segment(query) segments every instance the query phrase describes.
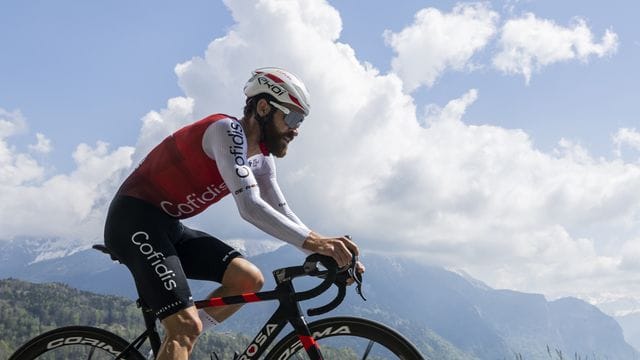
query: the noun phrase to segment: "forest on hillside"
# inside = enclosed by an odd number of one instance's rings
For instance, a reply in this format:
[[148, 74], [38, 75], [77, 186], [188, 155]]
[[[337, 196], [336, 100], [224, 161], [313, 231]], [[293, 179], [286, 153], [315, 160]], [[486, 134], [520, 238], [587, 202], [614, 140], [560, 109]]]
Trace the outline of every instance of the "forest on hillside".
[[[62, 326], [77, 325], [95, 326], [113, 332], [130, 341], [143, 332], [144, 323], [140, 311], [135, 302], [125, 298], [115, 296], [101, 295], [75, 289], [63, 284], [57, 283], [36, 284], [13, 279], [0, 280], [0, 355], [0, 359], [6, 359], [18, 348], [30, 339], [42, 333]], [[235, 352], [242, 352], [250, 342], [250, 338], [244, 335], [230, 332], [215, 331], [201, 335], [191, 359], [209, 359], [214, 351], [222, 359], [232, 359]], [[349, 360], [359, 358], [348, 349], [322, 349], [327, 358]], [[143, 354], [147, 354], [150, 348], [146, 347], [142, 349]]]
[[[0, 280], [0, 359], [6, 359], [19, 347], [30, 339], [42, 333], [58, 327], [72, 325], [83, 325], [94, 326], [111, 331], [130, 341], [141, 333], [144, 325], [140, 311], [133, 301], [121, 297], [96, 294], [77, 290], [59, 283], [35, 284], [13, 279]], [[231, 359], [234, 351], [241, 351], [250, 340], [245, 336], [229, 333], [215, 333], [202, 336], [192, 358], [209, 358], [213, 350], [224, 359]]]

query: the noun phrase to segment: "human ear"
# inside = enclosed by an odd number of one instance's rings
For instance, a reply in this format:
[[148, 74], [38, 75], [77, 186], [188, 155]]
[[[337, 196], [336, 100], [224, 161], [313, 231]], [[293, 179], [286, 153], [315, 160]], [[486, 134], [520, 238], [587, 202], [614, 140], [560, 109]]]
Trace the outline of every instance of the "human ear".
[[260, 99], [257, 104], [256, 109], [256, 113], [261, 117], [263, 117], [267, 115], [271, 109], [270, 105], [266, 99]]

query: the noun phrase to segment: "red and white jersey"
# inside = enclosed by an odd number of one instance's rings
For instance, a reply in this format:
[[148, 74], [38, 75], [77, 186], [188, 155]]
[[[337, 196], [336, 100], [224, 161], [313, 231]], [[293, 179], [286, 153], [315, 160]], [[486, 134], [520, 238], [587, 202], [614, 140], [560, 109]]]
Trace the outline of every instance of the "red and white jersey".
[[265, 152], [247, 159], [247, 141], [241, 124], [234, 118], [221, 114], [215, 114], [184, 127], [169, 136], [156, 146], [124, 182], [117, 194], [139, 198], [156, 206], [172, 217], [180, 219], [188, 218], [198, 214], [231, 192], [242, 217], [264, 231], [275, 237], [301, 247], [310, 231], [288, 207], [276, 180], [274, 157]]

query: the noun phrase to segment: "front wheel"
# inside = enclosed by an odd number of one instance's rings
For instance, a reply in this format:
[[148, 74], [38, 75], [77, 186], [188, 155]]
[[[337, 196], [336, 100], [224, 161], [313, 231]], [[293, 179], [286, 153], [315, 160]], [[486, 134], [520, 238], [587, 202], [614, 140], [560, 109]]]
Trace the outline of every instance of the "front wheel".
[[[102, 329], [84, 326], [70, 326], [55, 329], [37, 336], [25, 344], [12, 355], [8, 360], [26, 360], [37, 359], [41, 360], [50, 359], [85, 359], [98, 360], [115, 359], [128, 345], [127, 341], [116, 335]], [[131, 349], [127, 353], [121, 355], [119, 359], [144, 360], [143, 356], [135, 349]]]
[[[311, 332], [316, 340], [325, 359], [358, 360], [398, 359], [409, 360], [420, 360], [424, 358], [411, 343], [400, 334], [384, 325], [376, 322], [360, 318], [348, 317], [334, 317], [313, 322], [308, 325]], [[273, 347], [264, 360], [309, 359], [296, 333], [290, 333]]]

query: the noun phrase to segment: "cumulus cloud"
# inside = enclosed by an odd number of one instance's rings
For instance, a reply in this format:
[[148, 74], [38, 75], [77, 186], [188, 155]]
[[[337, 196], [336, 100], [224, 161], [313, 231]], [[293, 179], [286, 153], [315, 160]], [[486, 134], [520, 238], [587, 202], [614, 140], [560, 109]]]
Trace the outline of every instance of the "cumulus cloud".
[[[151, 135], [165, 123], [183, 124], [212, 112], [240, 113], [243, 99], [241, 90], [252, 69], [272, 64], [290, 69], [304, 79], [312, 95], [312, 111], [286, 159], [278, 162], [280, 183], [297, 213], [313, 228], [329, 234], [352, 233], [365, 250], [403, 254], [434, 263], [463, 268], [493, 285], [556, 294], [576, 293], [587, 284], [617, 290], [633, 291], [640, 295], [638, 276], [626, 272], [620, 253], [621, 245], [637, 237], [640, 229], [636, 220], [640, 214], [640, 167], [617, 160], [608, 161], [591, 157], [586, 149], [567, 140], [560, 141], [555, 151], [547, 154], [536, 149], [526, 132], [497, 127], [468, 125], [463, 121], [466, 110], [481, 98], [481, 91], [472, 89], [446, 104], [430, 104], [425, 118], [417, 118], [415, 101], [405, 91], [434, 81], [444, 68], [464, 66], [492, 33], [496, 15], [481, 5], [459, 5], [451, 14], [425, 9], [410, 29], [429, 23], [446, 27], [466, 20], [485, 31], [472, 43], [463, 43], [427, 67], [429, 72], [421, 73], [419, 83], [408, 81], [405, 64], [396, 60], [395, 72], [384, 75], [358, 59], [350, 46], [338, 41], [342, 25], [338, 13], [323, 0], [252, 2], [227, 0], [236, 23], [225, 36], [212, 41], [205, 53], [175, 67], [179, 82], [186, 95], [180, 102], [152, 115], [140, 138], [159, 140], [168, 128]], [[240, 220], [229, 201], [195, 220], [217, 234], [247, 237], [265, 237]], [[533, 33], [543, 38], [548, 26], [554, 37], [558, 30], [569, 32], [574, 59], [610, 52], [613, 35], [608, 35], [599, 47], [577, 35], [586, 28], [579, 24], [568, 30], [528, 16], [535, 21]], [[510, 41], [515, 21], [503, 31], [503, 43], [524, 52], [532, 65], [550, 63], [563, 57], [544, 57], [527, 41]], [[387, 33], [387, 40], [400, 48], [406, 35]], [[278, 22], [278, 30], [267, 25]]]
[[134, 156], [135, 162], [142, 160], [147, 153], [159, 142], [165, 137], [193, 120], [193, 113], [194, 99], [185, 97], [176, 97], [167, 100], [167, 108], [161, 110], [160, 112], [156, 111], [151, 111], [143, 117], [142, 121], [143, 125], [135, 148], [135, 152]]
[[42, 177], [44, 170], [34, 159], [27, 154], [19, 153], [7, 140], [11, 137], [23, 133], [27, 131], [27, 124], [25, 119], [20, 111], [16, 111], [10, 112], [4, 109], [0, 108], [0, 186], [11, 186], [38, 179]]
[[501, 50], [493, 57], [493, 65], [499, 70], [509, 74], [522, 74], [528, 84], [533, 72], [554, 63], [572, 60], [587, 61], [590, 56], [602, 57], [616, 52], [618, 44], [618, 35], [611, 30], [606, 30], [599, 43], [594, 41], [594, 36], [584, 19], [577, 18], [571, 26], [567, 27], [559, 26], [550, 20], [537, 18], [534, 14], [528, 13], [520, 18], [508, 20], [501, 29], [499, 43]]
[[634, 129], [624, 128], [620, 128], [617, 132], [612, 138], [613, 142], [615, 146], [615, 152], [617, 156], [622, 156], [622, 147], [628, 147], [635, 150], [640, 151], [640, 132]]
[[[49, 174], [44, 165], [26, 153], [21, 152], [11, 145], [11, 137], [27, 131], [27, 121], [19, 111], [9, 112], [0, 108], [0, 197], [2, 201], [0, 208], [0, 239], [6, 240], [18, 237], [60, 239], [65, 247], [87, 245], [100, 240], [105, 207], [116, 185], [117, 175], [130, 166], [132, 149], [124, 146], [111, 152], [105, 142], [99, 142], [94, 146], [79, 144], [72, 156], [77, 167], [68, 174]], [[51, 150], [49, 139], [39, 132], [36, 136], [38, 143], [28, 147], [33, 151], [46, 153]]]
[[37, 133], [36, 136], [37, 141], [36, 144], [29, 145], [29, 149], [37, 153], [46, 154], [52, 151], [52, 149], [51, 140], [47, 138], [44, 134], [40, 133]]
[[496, 31], [496, 23], [499, 17], [497, 13], [490, 10], [489, 5], [485, 3], [470, 3], [456, 5], [450, 13], [443, 13], [435, 8], [426, 8], [419, 11], [415, 16], [413, 23], [398, 33], [394, 33], [388, 30], [384, 34], [387, 44], [392, 47], [396, 54], [392, 61], [392, 70], [402, 78], [406, 90], [411, 92], [421, 85], [433, 86], [436, 81], [446, 69], [461, 70], [475, 67], [471, 62], [472, 56], [478, 51], [484, 48]]
[[10, 136], [26, 131], [27, 127], [26, 122], [22, 113], [18, 110], [10, 112], [0, 107], [0, 139], [4, 139]]
[[[450, 14], [425, 9], [411, 27], [444, 30], [456, 24], [481, 32], [469, 43], [455, 37], [450, 39], [455, 46], [428, 66], [429, 72], [416, 72], [419, 82], [411, 82], [404, 71], [417, 71], [399, 59], [394, 71], [386, 75], [359, 60], [350, 46], [339, 41], [342, 25], [339, 13], [324, 0], [226, 0], [236, 22], [224, 36], [212, 41], [204, 53], [176, 66], [175, 71], [185, 96], [169, 99], [166, 108], [145, 115], [134, 158], [140, 159], [150, 148], [176, 128], [214, 112], [241, 114], [244, 98], [241, 90], [252, 69], [273, 64], [289, 69], [303, 78], [312, 95], [312, 111], [285, 159], [278, 161], [279, 182], [295, 212], [311, 227], [326, 234], [352, 233], [364, 251], [401, 254], [433, 263], [461, 268], [494, 286], [557, 294], [574, 294], [586, 287], [640, 294], [640, 277], [628, 269], [637, 252], [634, 242], [640, 235], [640, 166], [615, 159], [610, 161], [591, 157], [586, 149], [569, 141], [560, 141], [555, 152], [538, 151], [525, 131], [485, 125], [480, 126], [464, 123], [467, 109], [482, 98], [482, 89], [470, 89], [445, 104], [429, 104], [426, 118], [418, 118], [414, 100], [405, 90], [434, 82], [444, 69], [465, 67], [494, 31], [496, 16], [483, 5], [458, 5]], [[71, 173], [44, 177], [41, 164], [11, 148], [5, 140], [20, 128], [21, 114], [0, 112], [0, 193], [3, 199], [0, 236], [28, 232], [72, 237], [101, 231], [103, 208], [122, 171], [130, 166], [133, 148], [110, 150], [106, 144], [80, 145], [74, 154], [76, 169]], [[268, 237], [241, 220], [229, 199], [193, 220], [217, 236], [247, 239]], [[531, 68], [552, 63], [527, 42], [508, 41], [504, 42], [528, 56]], [[575, 58], [609, 52], [606, 38], [600, 51], [574, 36], [571, 43]], [[559, 28], [531, 17], [535, 34]], [[387, 35], [387, 40], [400, 50], [405, 42], [403, 33]], [[37, 217], [52, 219], [35, 227]], [[5, 174], [12, 172], [24, 174], [17, 179]], [[630, 254], [623, 258], [620, 252], [624, 245]], [[577, 32], [581, 26], [562, 31]]]

